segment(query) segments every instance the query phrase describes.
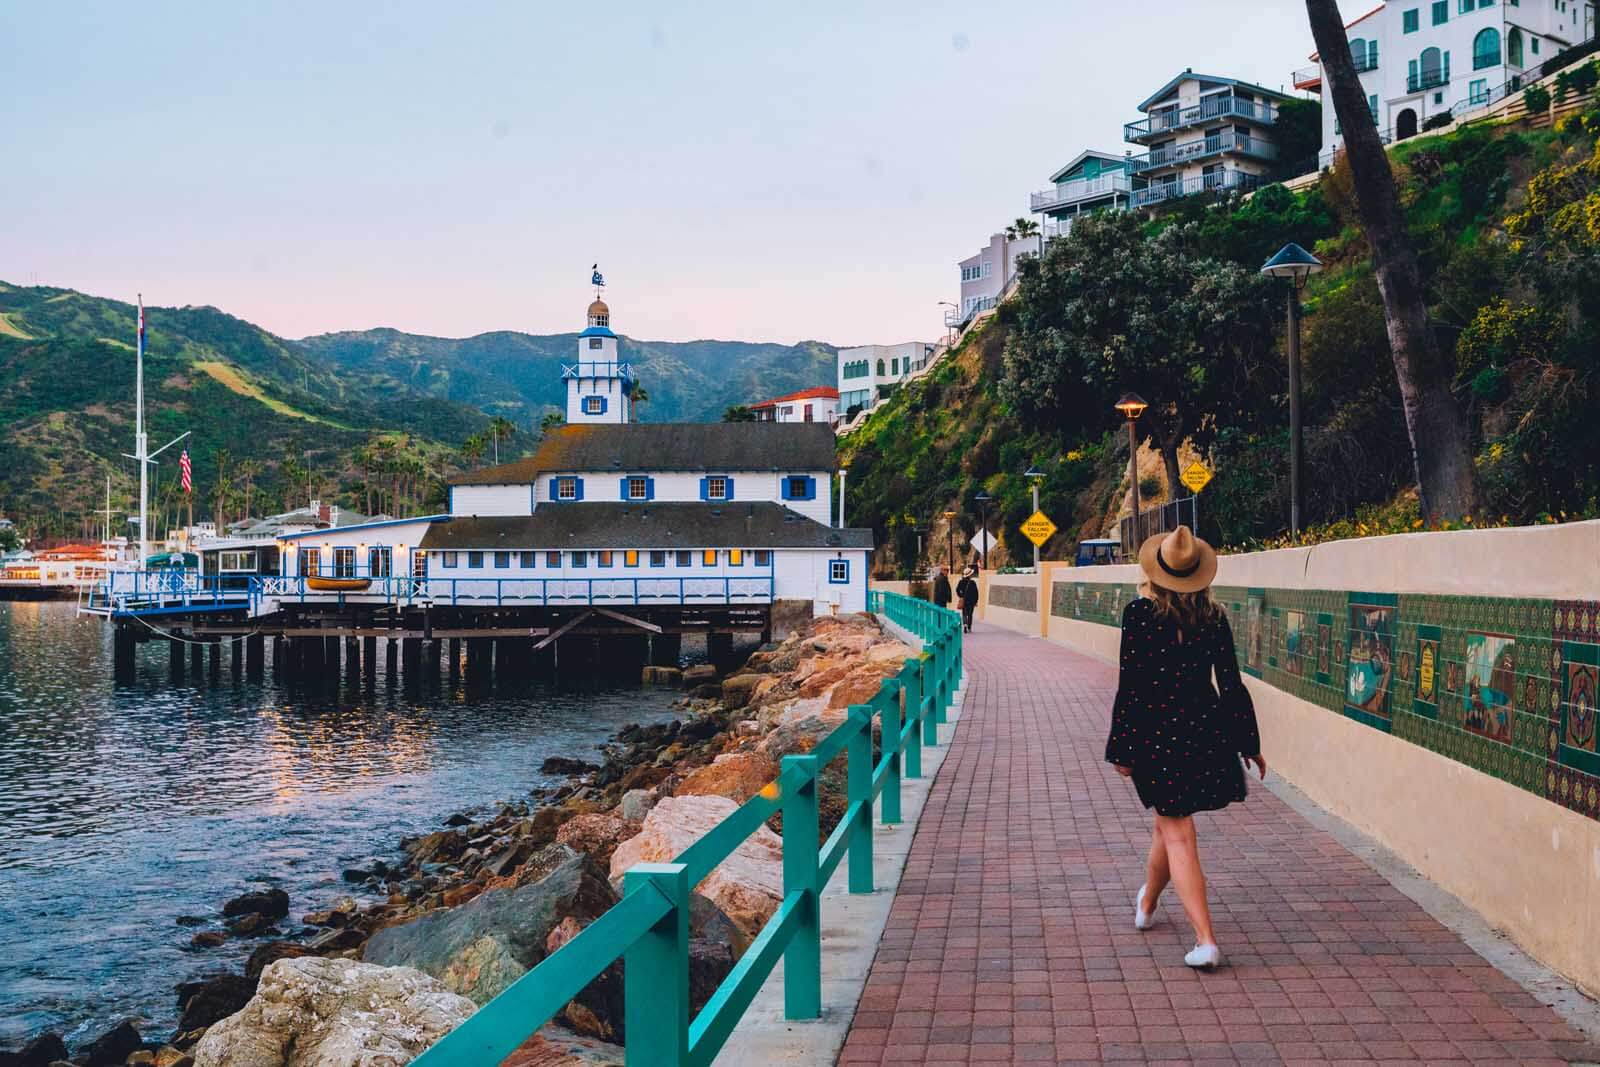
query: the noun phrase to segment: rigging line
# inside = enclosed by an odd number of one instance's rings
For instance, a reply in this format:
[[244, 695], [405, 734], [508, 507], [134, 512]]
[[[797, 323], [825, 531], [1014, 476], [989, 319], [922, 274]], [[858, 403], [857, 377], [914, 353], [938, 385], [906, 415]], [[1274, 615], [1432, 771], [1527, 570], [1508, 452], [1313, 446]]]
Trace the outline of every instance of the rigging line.
[[165, 631], [158, 628], [136, 614], [133, 618], [152, 632], [171, 641], [191, 645], [212, 645], [233, 644], [247, 639], [262, 632], [254, 629], [242, 634], [228, 638], [219, 638], [214, 641], [200, 641], [176, 636], [175, 631]]

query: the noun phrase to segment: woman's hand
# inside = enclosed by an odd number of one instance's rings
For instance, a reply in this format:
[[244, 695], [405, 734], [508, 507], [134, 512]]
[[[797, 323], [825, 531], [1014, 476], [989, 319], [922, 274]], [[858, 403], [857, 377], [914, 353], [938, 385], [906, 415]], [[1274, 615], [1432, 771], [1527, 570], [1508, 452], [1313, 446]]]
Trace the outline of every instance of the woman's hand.
[[1246, 764], [1253, 764], [1258, 770], [1259, 778], [1264, 781], [1267, 771], [1267, 764], [1263, 755], [1257, 754], [1257, 755], [1245, 757]]
[[1118, 774], [1126, 778], [1131, 777], [1132, 773], [1132, 768], [1127, 766], [1113, 764], [1114, 767]]

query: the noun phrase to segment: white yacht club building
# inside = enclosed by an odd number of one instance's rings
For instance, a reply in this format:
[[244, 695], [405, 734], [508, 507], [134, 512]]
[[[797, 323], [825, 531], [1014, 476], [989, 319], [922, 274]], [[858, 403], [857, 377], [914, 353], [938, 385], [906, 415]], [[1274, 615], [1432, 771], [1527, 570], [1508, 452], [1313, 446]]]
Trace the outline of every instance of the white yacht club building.
[[890, 345], [870, 345], [839, 349], [837, 354], [838, 402], [841, 418], [848, 420], [856, 411], [870, 409], [913, 373], [924, 365], [933, 348], [932, 344], [916, 341]]
[[[1417, 134], [1430, 119], [1491, 103], [1537, 77], [1539, 67], [1564, 49], [1591, 39], [1595, 31], [1595, 3], [1584, 0], [1388, 0], [1346, 24], [1347, 39], [1375, 123], [1386, 139], [1400, 140]], [[1321, 163], [1326, 166], [1343, 144], [1333, 107], [1324, 106]], [[1294, 73], [1295, 88], [1321, 93], [1324, 72], [1320, 63]]]

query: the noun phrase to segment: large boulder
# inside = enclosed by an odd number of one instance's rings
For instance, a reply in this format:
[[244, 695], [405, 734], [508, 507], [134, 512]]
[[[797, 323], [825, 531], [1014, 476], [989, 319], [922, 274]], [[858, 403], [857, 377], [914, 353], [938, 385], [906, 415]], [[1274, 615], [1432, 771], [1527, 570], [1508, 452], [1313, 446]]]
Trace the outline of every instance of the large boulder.
[[262, 891], [247, 892], [226, 902], [223, 907], [223, 915], [229, 918], [257, 913], [268, 919], [283, 918], [288, 915], [289, 905], [289, 895], [283, 890], [274, 888]]
[[[765, 826], [750, 836], [696, 888], [718, 906], [747, 938], [754, 938], [782, 901], [782, 841]], [[675, 796], [662, 799], [648, 815], [639, 834], [622, 843], [611, 857], [611, 882], [620, 886], [625, 870], [636, 864], [669, 862], [739, 807], [733, 800], [718, 796]]]
[[467, 1019], [477, 1008], [471, 1001], [445, 990], [436, 980], [413, 969], [384, 967], [343, 959], [303, 958], [276, 961], [264, 970], [257, 992], [244, 1009], [211, 1027], [193, 1050], [195, 1067], [401, 1067]]
[[184, 1032], [210, 1026], [242, 1009], [251, 998], [257, 988], [257, 978], [228, 973], [206, 975], [199, 979], [178, 984], [176, 989], [180, 1013], [178, 1030]]
[[538, 1031], [502, 1062], [499, 1067], [624, 1067], [624, 1050], [619, 1046], [570, 1033], [557, 1026], [549, 1025]]
[[121, 1067], [129, 1055], [142, 1047], [143, 1039], [133, 1020], [129, 1019], [123, 1021], [78, 1051], [76, 1059], [87, 1067]]
[[495, 997], [544, 957], [546, 937], [565, 915], [591, 921], [614, 903], [617, 896], [589, 859], [575, 853], [538, 881], [521, 887], [488, 889], [460, 907], [428, 913], [410, 922], [378, 931], [364, 946], [362, 959], [378, 965], [413, 967], [440, 980], [445, 988], [482, 1004]]
[[833, 686], [828, 702], [830, 709], [847, 709], [850, 705], [865, 704], [876, 696], [884, 680], [899, 673], [904, 663], [891, 662], [860, 663], [847, 675]]
[[62, 1038], [57, 1034], [48, 1032], [39, 1035], [28, 1042], [15, 1052], [0, 1051], [0, 1067], [48, 1067], [52, 1062], [65, 1061], [68, 1057], [68, 1050]]
[[753, 672], [732, 675], [722, 683], [722, 701], [725, 707], [732, 709], [742, 707], [749, 703], [752, 695], [759, 684], [766, 680], [763, 675]]
[[710, 664], [697, 664], [684, 669], [682, 673], [682, 683], [687, 688], [693, 688], [714, 682], [718, 676], [717, 668]]
[[557, 842], [589, 855], [601, 869], [608, 869], [611, 856], [618, 844], [636, 831], [637, 827], [614, 815], [602, 813], [591, 813], [576, 816], [562, 825], [556, 836]]
[[759, 751], [740, 751], [717, 756], [712, 762], [692, 772], [673, 790], [676, 796], [709, 795], [726, 797], [741, 804], [753, 797], [777, 777], [778, 766]]

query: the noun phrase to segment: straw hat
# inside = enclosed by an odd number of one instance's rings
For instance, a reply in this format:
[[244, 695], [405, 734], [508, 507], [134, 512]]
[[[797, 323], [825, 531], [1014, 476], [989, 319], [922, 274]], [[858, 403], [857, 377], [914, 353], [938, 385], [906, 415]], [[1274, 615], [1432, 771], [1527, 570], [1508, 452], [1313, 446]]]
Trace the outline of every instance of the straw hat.
[[1151, 536], [1140, 549], [1140, 564], [1147, 578], [1151, 583], [1175, 592], [1186, 593], [1199, 591], [1208, 587], [1214, 579], [1217, 567], [1216, 553], [1208, 543], [1194, 536], [1187, 526], [1180, 525], [1172, 532]]
[[975, 574], [974, 570], [970, 565], [963, 570], [963, 577], [970, 578]]

